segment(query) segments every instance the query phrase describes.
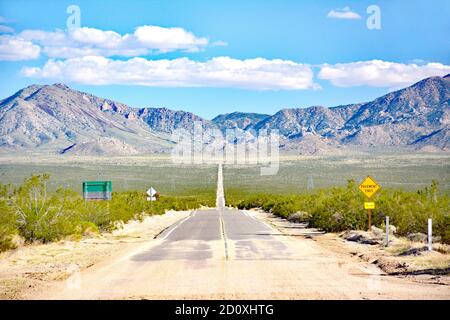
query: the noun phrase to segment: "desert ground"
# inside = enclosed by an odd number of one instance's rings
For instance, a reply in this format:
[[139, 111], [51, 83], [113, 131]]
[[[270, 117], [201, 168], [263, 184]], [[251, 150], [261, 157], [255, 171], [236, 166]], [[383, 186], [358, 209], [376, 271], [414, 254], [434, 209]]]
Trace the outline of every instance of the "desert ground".
[[[419, 188], [433, 178], [439, 179], [442, 192], [449, 191], [449, 155], [423, 155], [406, 157], [395, 155], [381, 155], [376, 158], [285, 158], [280, 164], [279, 174], [269, 177], [259, 176], [259, 169], [243, 165], [223, 168], [223, 177], [218, 178], [216, 166], [211, 164], [199, 167], [173, 165], [164, 158], [92, 158], [68, 159], [54, 158], [40, 159], [4, 157], [0, 160], [0, 172], [3, 182], [13, 182], [34, 173], [48, 172], [55, 178], [54, 185], [77, 188], [82, 179], [99, 177], [112, 179], [115, 187], [137, 189], [152, 185], [169, 194], [187, 193], [207, 189], [217, 190], [218, 207], [175, 212], [146, 217], [142, 222], [134, 221], [128, 223], [122, 228], [109, 233], [87, 234], [81, 239], [67, 239], [47, 244], [27, 244], [0, 254], [0, 294], [2, 299], [263, 299], [450, 299], [450, 282], [448, 272], [444, 272], [450, 265], [449, 248], [398, 257], [397, 251], [405, 246], [404, 239], [395, 239], [390, 249], [347, 240], [345, 234], [325, 233], [308, 227], [303, 224], [288, 221], [259, 210], [240, 210], [223, 207], [223, 190], [255, 187], [259, 191], [273, 190], [280, 193], [300, 192], [307, 189], [309, 176], [314, 176], [314, 188], [345, 183], [344, 177], [358, 179], [367, 172], [375, 176], [384, 187], [398, 183], [407, 190]], [[366, 237], [377, 238], [376, 232], [364, 233]]]
[[[310, 188], [321, 188], [346, 184], [348, 178], [360, 181], [370, 173], [385, 188], [399, 188], [410, 191], [414, 191], [429, 186], [433, 179], [439, 180], [441, 192], [450, 192], [450, 153], [374, 153], [374, 154], [342, 156], [302, 156], [284, 155], [280, 157], [279, 168], [275, 175], [260, 176], [261, 165], [245, 164], [226, 165], [224, 169], [224, 185], [227, 190], [234, 189], [256, 192], [287, 193], [296, 193], [306, 191]], [[72, 156], [68, 157], [52, 155], [45, 156], [41, 155], [0, 155], [0, 180], [4, 183], [19, 183], [32, 174], [50, 173], [51, 177], [49, 188], [68, 187], [80, 192], [82, 181], [92, 179], [112, 180], [114, 190], [146, 190], [151, 184], [163, 193], [173, 195], [185, 194], [196, 190], [216, 188], [216, 164], [177, 164], [172, 162], [170, 155], [107, 157]]]
[[[412, 273], [394, 276], [389, 274], [389, 264], [380, 267], [375, 261], [383, 258], [389, 262], [389, 254], [382, 254], [378, 248], [347, 241], [335, 234], [326, 234], [256, 211], [247, 211], [206, 209], [190, 212], [170, 212], [163, 216], [152, 216], [140, 223], [129, 223], [124, 229], [95, 238], [86, 238], [80, 241], [67, 240], [51, 244], [25, 246], [14, 251], [2, 254], [0, 269], [1, 296], [5, 299], [246, 299], [450, 299], [450, 279], [448, 275], [416, 275]], [[434, 252], [421, 257], [419, 263], [450, 264], [450, 256]], [[406, 259], [395, 260], [395, 264], [403, 264]]]

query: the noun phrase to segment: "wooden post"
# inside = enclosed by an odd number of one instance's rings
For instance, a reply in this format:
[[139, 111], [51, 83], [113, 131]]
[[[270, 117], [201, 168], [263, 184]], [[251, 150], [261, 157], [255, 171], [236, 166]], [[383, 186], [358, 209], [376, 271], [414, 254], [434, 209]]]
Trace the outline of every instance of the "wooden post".
[[368, 209], [368, 231], [372, 230], [371, 229], [371, 216], [372, 210], [370, 209]]

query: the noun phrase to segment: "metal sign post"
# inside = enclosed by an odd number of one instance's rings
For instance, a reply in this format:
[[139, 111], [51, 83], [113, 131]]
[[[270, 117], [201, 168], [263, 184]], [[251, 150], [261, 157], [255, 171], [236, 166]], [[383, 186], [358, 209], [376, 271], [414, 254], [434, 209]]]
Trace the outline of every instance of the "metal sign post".
[[151, 187], [147, 190], [146, 194], [147, 192], [148, 198], [147, 196], [147, 201], [156, 201], [158, 197], [158, 192], [152, 187]]
[[386, 242], [385, 246], [388, 247], [389, 243], [389, 216], [386, 216]]
[[430, 217], [428, 220], [428, 251], [432, 251], [432, 220]]
[[[370, 176], [367, 176], [359, 186], [359, 190], [363, 193], [364, 193], [368, 200], [382, 187]], [[369, 211], [368, 212], [368, 229], [370, 232], [371, 226], [371, 221], [372, 209], [375, 209], [375, 204], [376, 203], [367, 201], [365, 202], [364, 203], [364, 208]]]

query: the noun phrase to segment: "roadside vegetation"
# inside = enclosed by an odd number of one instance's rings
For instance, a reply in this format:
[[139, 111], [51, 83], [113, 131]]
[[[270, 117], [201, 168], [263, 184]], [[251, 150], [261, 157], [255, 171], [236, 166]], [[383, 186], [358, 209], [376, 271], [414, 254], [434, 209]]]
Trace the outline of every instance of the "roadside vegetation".
[[[317, 228], [329, 232], [338, 232], [348, 230], [366, 230], [368, 221], [367, 211], [363, 207], [364, 197], [358, 189], [354, 180], [348, 180], [347, 186], [322, 189], [313, 192], [289, 195], [244, 193], [241, 189], [227, 190], [225, 196], [228, 205], [242, 209], [260, 208], [266, 211], [285, 218], [294, 218], [298, 221], [307, 222], [310, 227]], [[433, 181], [430, 186], [416, 192], [388, 189], [384, 189], [374, 196], [376, 207], [372, 212], [372, 224], [383, 228], [386, 215], [390, 217], [390, 223], [396, 227], [396, 233], [401, 236], [406, 236], [416, 233], [427, 233], [427, 218], [433, 218], [433, 235], [439, 237], [441, 242], [450, 244], [450, 195], [439, 193], [437, 181]]]
[[79, 237], [89, 233], [97, 233], [103, 231], [110, 231], [133, 219], [141, 220], [147, 215], [157, 215], [164, 214], [166, 210], [183, 210], [194, 209], [204, 206], [215, 206], [215, 190], [196, 190], [192, 192], [193, 196], [161, 196], [159, 200], [151, 202], [146, 200], [147, 195], [142, 191], [113, 192], [112, 201], [84, 201], [80, 194], [70, 189], [58, 189], [54, 192], [48, 192], [47, 187], [50, 178], [49, 174], [34, 175], [27, 179], [19, 186], [14, 187], [0, 183], [0, 251], [14, 248], [22, 241], [30, 243], [38, 241], [44, 243], [61, 239], [68, 236]]

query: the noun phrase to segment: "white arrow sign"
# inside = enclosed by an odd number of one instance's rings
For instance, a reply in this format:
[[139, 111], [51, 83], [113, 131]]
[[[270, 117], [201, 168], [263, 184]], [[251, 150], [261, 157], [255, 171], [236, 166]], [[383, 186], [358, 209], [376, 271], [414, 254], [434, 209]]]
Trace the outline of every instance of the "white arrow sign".
[[151, 188], [147, 190], [147, 194], [151, 197], [154, 197], [156, 195], [157, 191], [152, 187]]

